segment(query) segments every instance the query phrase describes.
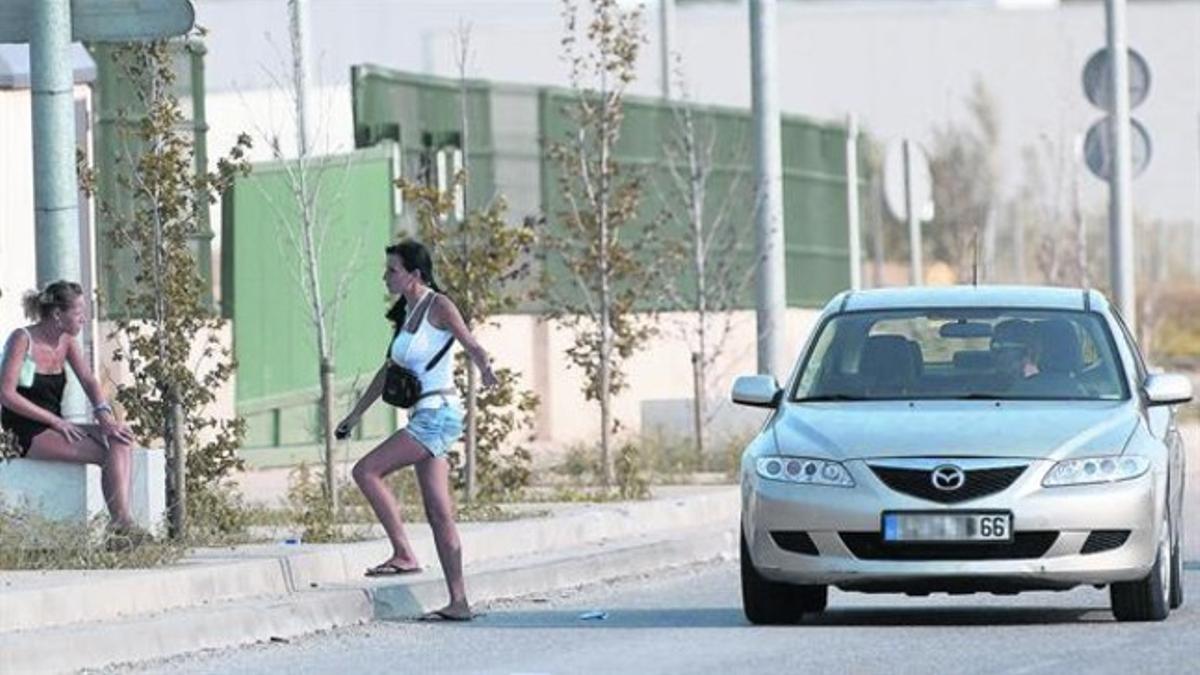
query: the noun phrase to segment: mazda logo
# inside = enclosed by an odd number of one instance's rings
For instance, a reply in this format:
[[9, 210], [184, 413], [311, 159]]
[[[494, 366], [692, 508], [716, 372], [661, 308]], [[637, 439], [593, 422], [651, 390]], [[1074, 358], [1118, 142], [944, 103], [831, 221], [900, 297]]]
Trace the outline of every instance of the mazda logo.
[[936, 467], [931, 473], [931, 481], [933, 486], [937, 489], [943, 491], [954, 491], [959, 489], [964, 485], [966, 476], [963, 470], [957, 466], [948, 464]]

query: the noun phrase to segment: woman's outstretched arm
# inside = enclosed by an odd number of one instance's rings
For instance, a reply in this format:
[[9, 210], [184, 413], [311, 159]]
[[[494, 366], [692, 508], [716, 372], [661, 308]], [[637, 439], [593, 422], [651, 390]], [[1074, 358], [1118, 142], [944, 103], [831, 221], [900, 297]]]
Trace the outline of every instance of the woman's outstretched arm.
[[481, 372], [483, 384], [488, 387], [494, 386], [498, 381], [492, 369], [489, 356], [467, 326], [455, 304], [447, 297], [439, 294], [434, 302], [430, 319], [434, 326], [443, 330], [449, 330], [460, 343], [472, 361]]

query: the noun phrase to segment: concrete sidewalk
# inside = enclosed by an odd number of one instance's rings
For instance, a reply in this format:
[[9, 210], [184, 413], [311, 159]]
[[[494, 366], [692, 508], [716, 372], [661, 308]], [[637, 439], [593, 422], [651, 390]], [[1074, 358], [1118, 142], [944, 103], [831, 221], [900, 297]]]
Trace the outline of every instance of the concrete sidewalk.
[[[426, 572], [401, 578], [365, 579], [363, 570], [387, 558], [391, 549], [385, 541], [322, 545], [264, 545], [198, 550], [178, 564], [148, 570], [0, 572], [0, 673], [57, 672], [165, 657], [186, 652], [290, 637], [370, 620], [412, 617], [445, 603], [446, 591], [428, 527], [414, 524], [409, 534]], [[460, 525], [468, 588], [473, 603], [530, 594], [735, 555], [738, 505], [737, 487], [663, 489], [654, 499], [642, 502], [567, 505], [550, 517]]]

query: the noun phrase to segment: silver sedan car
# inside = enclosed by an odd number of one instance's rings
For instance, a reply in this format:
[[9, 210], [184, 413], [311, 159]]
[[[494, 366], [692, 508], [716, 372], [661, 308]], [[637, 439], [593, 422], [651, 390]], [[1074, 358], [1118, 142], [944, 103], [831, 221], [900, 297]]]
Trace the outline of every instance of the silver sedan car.
[[1115, 308], [1095, 290], [998, 286], [890, 289], [841, 293], [827, 305], [784, 387], [769, 376], [738, 377], [732, 394], [735, 403], [771, 409], [767, 422], [745, 450], [741, 468], [742, 501], [741, 578], [745, 614], [753, 623], [789, 623], [826, 607], [829, 586], [851, 591], [921, 594], [1065, 590], [1083, 584], [1109, 587], [1113, 612], [1119, 620], [1162, 620], [1184, 600], [1180, 556], [1186, 459], [1173, 408], [1192, 399], [1191, 381], [1180, 375], [1152, 374]]

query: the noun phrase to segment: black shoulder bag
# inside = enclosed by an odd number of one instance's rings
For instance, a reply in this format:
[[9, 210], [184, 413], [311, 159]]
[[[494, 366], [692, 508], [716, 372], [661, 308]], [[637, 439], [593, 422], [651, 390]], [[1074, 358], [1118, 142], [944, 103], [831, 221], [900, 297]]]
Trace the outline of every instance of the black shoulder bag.
[[[412, 407], [422, 398], [440, 393], [442, 390], [427, 392], [423, 392], [419, 376], [411, 370], [390, 361], [386, 373], [382, 397], [385, 402], [393, 406], [406, 409]], [[427, 364], [424, 370], [429, 371], [443, 358], [455, 340], [452, 336], [439, 351]]]

